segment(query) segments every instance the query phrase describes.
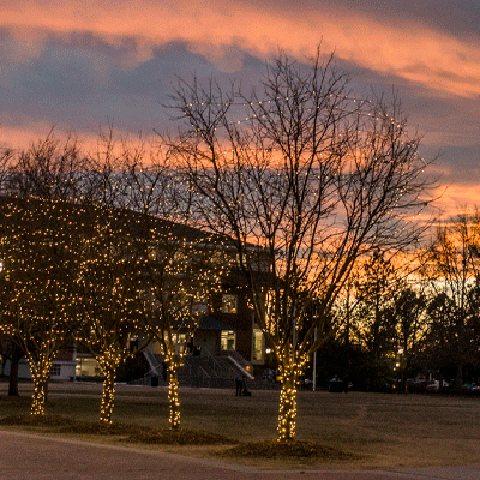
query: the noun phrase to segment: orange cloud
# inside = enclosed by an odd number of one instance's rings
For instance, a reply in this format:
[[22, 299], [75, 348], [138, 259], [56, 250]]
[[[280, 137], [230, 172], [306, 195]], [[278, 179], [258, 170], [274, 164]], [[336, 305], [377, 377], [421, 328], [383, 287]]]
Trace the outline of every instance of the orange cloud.
[[[96, 131], [73, 131], [41, 121], [31, 121], [26, 125], [10, 127], [0, 126], [0, 153], [2, 148], [13, 148], [17, 150], [22, 150], [27, 149], [34, 143], [40, 142], [44, 141], [53, 129], [53, 135], [62, 145], [69, 135], [76, 138], [82, 151], [86, 153], [94, 152], [101, 142], [100, 135], [100, 129], [106, 134], [109, 127], [105, 125], [97, 128]], [[115, 126], [113, 130], [115, 145], [120, 149], [124, 143], [128, 148], [133, 149], [137, 147], [143, 142], [147, 148], [152, 145], [158, 145], [159, 138], [154, 134], [147, 135], [133, 134], [126, 129]]]
[[442, 214], [438, 217], [443, 218], [449, 218], [459, 213], [460, 211], [471, 210], [475, 207], [480, 207], [480, 191], [477, 185], [453, 184], [446, 187], [438, 187], [436, 194], [441, 197], [435, 202], [435, 206], [441, 210]]
[[477, 42], [458, 39], [451, 35], [417, 24], [408, 23], [400, 25], [389, 23], [389, 19], [376, 20], [334, 7], [322, 5], [315, 8], [296, 4], [295, 10], [283, 10], [267, 3], [260, 7], [227, 0], [213, 2], [178, 0], [174, 2], [146, 2], [142, 0], [132, 0], [127, 2], [86, 0], [81, 2], [49, 1], [24, 1], [21, 8], [12, 0], [2, 4], [2, 25], [11, 26], [23, 38], [36, 34], [37, 38], [26, 47], [24, 54], [34, 55], [38, 47], [38, 30], [68, 32], [82, 30], [105, 36], [113, 43], [120, 42], [122, 37], [130, 36], [136, 39], [136, 61], [141, 62], [151, 57], [153, 46], [170, 41], [187, 41], [193, 50], [204, 53], [221, 67], [226, 61], [225, 70], [237, 69], [241, 59], [232, 58], [232, 51], [222, 49], [230, 45], [236, 45], [252, 53], [268, 56], [280, 48], [297, 57], [311, 52], [322, 37], [326, 53], [335, 49], [337, 57], [354, 62], [361, 67], [371, 69], [382, 74], [394, 74], [401, 78], [443, 92], [467, 97], [480, 94], [480, 47]]

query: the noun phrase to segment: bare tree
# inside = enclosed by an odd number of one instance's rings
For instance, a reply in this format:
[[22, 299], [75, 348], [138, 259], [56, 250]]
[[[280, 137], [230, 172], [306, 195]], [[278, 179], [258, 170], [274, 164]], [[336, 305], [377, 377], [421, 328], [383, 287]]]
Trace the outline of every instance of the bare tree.
[[416, 350], [418, 342], [422, 338], [426, 325], [425, 313], [426, 305], [426, 296], [424, 290], [416, 291], [409, 285], [404, 285], [397, 293], [395, 297], [394, 314], [397, 324], [399, 355], [397, 359], [400, 363], [401, 383], [401, 388], [403, 392], [407, 392], [407, 375], [411, 372], [413, 355]]
[[4, 148], [5, 149], [0, 148], [0, 195], [4, 195], [8, 192], [8, 188], [9, 180], [11, 174], [12, 168], [12, 164], [15, 157], [15, 153], [12, 149]]
[[130, 347], [131, 338], [139, 333], [142, 316], [141, 281], [142, 261], [140, 252], [135, 246], [137, 242], [135, 238], [139, 220], [133, 213], [124, 209], [109, 208], [101, 206], [86, 207], [86, 219], [93, 229], [83, 234], [79, 255], [78, 276], [75, 282], [76, 298], [75, 302], [79, 326], [77, 330], [77, 339], [87, 347], [99, 364], [104, 378], [102, 396], [100, 422], [107, 424], [112, 423], [111, 416], [113, 412], [116, 369], [132, 355]]
[[101, 404], [100, 423], [111, 424], [114, 402], [116, 369], [134, 353], [131, 347], [131, 339], [141, 334], [145, 310], [145, 285], [149, 281], [146, 273], [145, 242], [149, 239], [144, 236], [146, 232], [142, 221], [143, 213], [130, 209], [132, 197], [130, 152], [125, 145], [117, 144], [112, 127], [106, 131], [100, 133], [97, 148], [88, 156], [88, 174], [84, 180], [83, 189], [90, 194], [84, 199], [82, 212], [84, 216], [82, 220], [81, 245], [79, 253], [78, 277], [75, 282], [76, 300], [75, 304], [79, 326], [76, 333], [79, 341], [85, 345], [100, 365], [104, 379]]
[[[152, 296], [151, 303], [151, 314], [149, 320], [149, 329], [161, 346], [164, 360], [168, 373], [169, 391], [168, 395], [170, 429], [178, 430], [180, 423], [180, 412], [178, 372], [183, 365], [188, 343], [192, 338], [202, 316], [206, 315], [209, 298], [219, 281], [210, 263], [213, 246], [210, 239], [197, 230], [187, 228], [183, 225], [168, 225], [173, 235], [166, 235], [165, 224], [160, 225], [155, 221], [150, 240], [149, 253], [149, 270]], [[219, 268], [218, 264], [213, 266]]]
[[22, 199], [4, 197], [0, 198], [1, 235], [0, 256], [2, 260], [0, 304], [1, 312], [1, 328], [25, 354], [28, 361], [35, 386], [32, 404], [32, 414], [43, 415], [46, 390], [51, 365], [60, 347], [65, 344], [72, 327], [70, 313], [71, 297], [67, 286], [74, 281], [76, 269], [75, 261], [76, 255], [71, 238], [76, 236], [73, 219], [74, 213], [66, 203], [39, 199]]
[[384, 384], [386, 377], [392, 376], [397, 348], [397, 324], [394, 312], [395, 293], [401, 284], [401, 274], [390, 260], [388, 255], [375, 250], [372, 257], [365, 260], [359, 268], [358, 279], [355, 291], [356, 301], [354, 313], [355, 319], [354, 321], [362, 344], [368, 352], [370, 372], [369, 387], [375, 390], [381, 389]]
[[[177, 146], [178, 158], [199, 198], [195, 210], [212, 231], [228, 234], [234, 241], [239, 260], [239, 267], [250, 288], [251, 302], [256, 320], [275, 352], [282, 374], [282, 383], [277, 431], [279, 441], [293, 440], [295, 435], [296, 385], [310, 355], [321, 345], [330, 326], [327, 319], [358, 259], [377, 248], [393, 250], [404, 248], [418, 240], [423, 228], [410, 219], [429, 203], [426, 195], [429, 184], [423, 173], [426, 164], [418, 155], [419, 137], [407, 135], [406, 122], [396, 99], [389, 106], [381, 99], [369, 101], [359, 99], [351, 93], [347, 77], [335, 69], [331, 58], [321, 64], [320, 54], [305, 69], [281, 55], [267, 71], [258, 89], [250, 96], [226, 94], [212, 82], [207, 89], [202, 89], [195, 80], [190, 84], [181, 80], [172, 97], [179, 117], [184, 118]], [[237, 116], [240, 102], [244, 104], [246, 113]]]
[[85, 157], [81, 156], [79, 140], [73, 135], [69, 135], [62, 141], [55, 136], [53, 128], [45, 138], [32, 143], [28, 149], [17, 152], [13, 155], [5, 184], [9, 192], [17, 196], [60, 200], [75, 202], [80, 201], [84, 195], [81, 181], [85, 168]]
[[437, 237], [430, 250], [430, 261], [426, 272], [429, 280], [430, 300], [427, 310], [429, 324], [424, 342], [428, 345], [425, 349], [438, 359], [431, 364], [441, 375], [447, 366], [453, 365], [455, 372], [455, 387], [460, 392], [463, 381], [464, 365], [478, 365], [478, 357], [480, 322], [478, 314], [480, 306], [480, 269], [479, 255], [480, 249], [480, 213], [476, 211], [472, 214], [460, 214], [449, 223], [438, 229]]
[[[50, 367], [59, 348], [67, 341], [67, 333], [73, 328], [68, 314], [71, 299], [67, 287], [74, 277], [76, 266], [74, 262], [76, 233], [75, 210], [71, 208], [73, 203], [78, 200], [80, 178], [82, 174], [82, 160], [76, 139], [69, 137], [63, 144], [50, 133], [46, 139], [32, 144], [28, 150], [9, 153], [5, 172], [2, 176], [2, 196], [0, 200], [1, 230], [0, 255], [2, 266], [0, 274], [3, 285], [1, 307], [1, 329], [11, 337], [16, 346], [12, 360], [13, 381], [19, 360], [24, 352], [29, 363], [35, 386], [32, 407], [32, 414], [42, 414]], [[14, 395], [19, 390], [11, 383], [9, 391]]]
[[180, 426], [180, 410], [178, 372], [183, 365], [188, 343], [192, 338], [202, 316], [206, 314], [210, 293], [218, 287], [220, 271], [227, 271], [223, 264], [212, 261], [221, 240], [194, 226], [191, 216], [192, 195], [178, 171], [170, 165], [170, 153], [163, 150], [161, 145], [154, 150], [134, 149], [127, 152], [129, 204], [141, 217], [141, 237], [146, 268], [145, 301], [148, 307], [146, 317], [146, 331], [159, 342], [168, 376], [169, 421], [171, 429], [178, 430]]

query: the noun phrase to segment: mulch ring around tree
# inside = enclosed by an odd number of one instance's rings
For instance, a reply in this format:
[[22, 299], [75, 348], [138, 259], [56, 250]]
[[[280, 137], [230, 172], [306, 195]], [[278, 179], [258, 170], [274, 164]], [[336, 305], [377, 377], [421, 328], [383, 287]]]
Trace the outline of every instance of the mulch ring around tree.
[[114, 436], [119, 437], [118, 441], [132, 443], [175, 445], [231, 445], [239, 442], [238, 441], [218, 434], [184, 429], [173, 431], [167, 428], [154, 429], [150, 427], [117, 423], [106, 425], [95, 422], [79, 421], [57, 415], [45, 415], [41, 416], [25, 415], [13, 415], [0, 419], [0, 426], [17, 426], [28, 427], [46, 432]]
[[357, 458], [355, 454], [348, 453], [339, 449], [319, 444], [311, 441], [296, 440], [291, 442], [285, 442], [267, 441], [252, 443], [241, 443], [233, 447], [216, 452], [216, 455], [224, 457], [242, 457], [287, 460], [285, 459], [306, 460], [343, 461], [352, 460]]

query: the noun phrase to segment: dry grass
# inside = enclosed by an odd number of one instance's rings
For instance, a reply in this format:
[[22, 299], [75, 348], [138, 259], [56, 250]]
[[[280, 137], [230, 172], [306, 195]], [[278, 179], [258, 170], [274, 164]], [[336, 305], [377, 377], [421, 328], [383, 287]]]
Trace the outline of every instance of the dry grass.
[[[431, 465], [449, 465], [480, 462], [480, 398], [467, 398], [414, 395], [402, 396], [351, 392], [347, 395], [324, 392], [300, 392], [298, 400], [297, 434], [298, 442], [287, 447], [274, 443], [278, 400], [278, 391], [254, 391], [252, 397], [235, 398], [233, 391], [214, 390], [180, 389], [180, 400], [182, 407], [182, 430], [175, 438], [168, 429], [167, 390], [158, 388], [119, 386], [117, 390], [113, 427], [108, 431], [114, 441], [140, 442], [183, 453], [205, 456], [214, 453], [222, 455], [222, 460], [277, 468], [281, 466], [330, 466], [334, 468], [387, 467]], [[15, 427], [73, 435], [95, 435], [105, 437], [107, 433], [95, 427], [100, 405], [100, 385], [52, 385], [46, 409], [51, 425], [26, 425], [27, 420], [18, 420]], [[20, 399], [6, 399], [0, 384], [0, 418], [18, 415], [22, 418], [28, 418], [30, 385], [23, 385]], [[227, 442], [241, 442], [232, 448]]]

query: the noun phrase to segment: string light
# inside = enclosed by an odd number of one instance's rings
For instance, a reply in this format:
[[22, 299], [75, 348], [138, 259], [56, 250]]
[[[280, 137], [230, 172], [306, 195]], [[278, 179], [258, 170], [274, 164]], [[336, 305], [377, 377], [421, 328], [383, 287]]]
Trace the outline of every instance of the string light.
[[204, 302], [213, 294], [219, 291], [221, 275], [225, 275], [227, 268], [223, 262], [218, 262], [218, 246], [224, 250], [224, 239], [177, 223], [175, 237], [169, 232], [167, 236], [161, 229], [155, 228], [155, 219], [148, 217], [143, 220], [149, 223], [150, 232], [149, 251], [147, 257], [150, 266], [151, 296], [149, 321], [149, 330], [161, 346], [164, 362], [167, 368], [169, 386], [168, 387], [169, 421], [171, 430], [178, 430], [180, 426], [180, 410], [178, 372], [183, 366], [187, 342], [191, 340], [199, 324], [202, 311], [198, 306], [205, 307]]
[[[175, 347], [179, 341], [178, 333], [182, 330], [189, 339], [198, 324], [198, 320], [192, 313], [192, 309], [182, 303], [185, 299], [193, 301], [199, 293], [193, 291], [213, 292], [215, 287], [210, 286], [228, 272], [229, 266], [222, 263], [217, 269], [193, 271], [200, 262], [192, 262], [192, 252], [201, 257], [210, 241], [220, 251], [229, 246], [213, 237], [196, 242], [182, 238], [183, 244], [169, 226], [170, 232], [159, 234], [154, 227], [150, 230], [151, 235], [141, 253], [131, 247], [137, 245], [145, 225], [133, 222], [132, 233], [127, 227], [130, 220], [116, 217], [121, 210], [112, 208], [120, 197], [119, 190], [127, 197], [122, 206], [128, 205], [131, 193], [119, 180], [100, 190], [98, 202], [111, 207], [93, 208], [83, 214], [86, 219], [78, 236], [78, 255], [72, 255], [75, 264], [73, 270], [77, 276], [75, 283], [77, 289], [75, 299], [70, 306], [76, 308], [76, 319], [80, 325], [78, 340], [87, 344], [101, 366], [104, 377], [100, 422], [110, 424], [113, 411], [115, 369], [128, 357], [129, 351], [127, 347], [130, 334], [139, 330], [138, 319], [146, 304], [151, 305], [152, 315], [159, 313], [159, 325], [152, 324], [151, 330], [162, 344], [163, 353], [168, 364], [169, 380], [169, 418], [172, 430], [180, 426], [177, 370], [181, 367], [185, 348], [176, 356]], [[264, 334], [271, 338], [281, 370], [282, 386], [277, 430], [279, 441], [292, 441], [295, 437], [296, 403], [296, 384], [305, 367], [307, 347], [294, 338], [300, 331], [306, 313], [300, 312], [296, 315], [293, 307], [297, 304], [294, 297], [309, 291], [300, 280], [296, 286], [288, 286], [290, 292], [277, 292], [273, 301], [284, 304], [273, 309], [268, 328], [265, 321]], [[304, 260], [302, 243], [289, 242], [288, 233], [291, 229], [286, 214], [273, 228], [269, 218], [264, 234], [270, 236], [273, 255], [277, 255], [269, 265], [282, 283], [288, 283], [290, 279], [298, 280], [294, 273], [285, 279], [281, 255], [287, 250], [291, 249], [293, 269], [300, 269]], [[385, 132], [391, 132], [398, 139], [404, 133], [400, 124], [393, 118], [386, 119], [376, 112], [362, 111], [347, 104], [343, 109], [341, 103], [347, 101], [347, 97], [331, 95], [314, 91], [312, 95], [324, 96], [327, 103], [326, 112], [334, 116], [338, 123], [331, 123], [333, 130], [348, 115], [366, 116], [373, 121], [385, 122], [380, 125], [372, 124], [380, 130], [369, 138], [372, 144], [377, 140], [385, 140]], [[286, 115], [285, 102], [295, 101], [295, 97], [278, 96], [271, 100], [262, 100], [255, 105], [249, 101], [242, 106], [253, 109], [258, 108], [253, 117], [243, 117], [237, 122], [252, 121], [261, 122], [265, 114], [275, 116], [274, 120], [278, 121], [278, 114]], [[240, 198], [227, 199], [228, 213], [240, 206], [245, 209], [242, 213], [246, 215], [245, 225], [241, 225], [243, 217], [236, 226], [244, 231], [239, 234], [238, 243], [243, 247], [248, 236], [255, 233], [255, 219], [250, 223], [253, 211], [258, 212], [258, 205], [249, 205], [245, 200], [245, 188]], [[369, 192], [365, 185], [370, 185], [370, 178], [360, 177], [360, 186], [346, 181], [343, 201], [348, 204], [350, 191], [353, 200], [350, 206], [362, 204]], [[348, 244], [348, 237], [362, 238], [370, 232], [355, 228], [357, 218], [353, 216], [353, 230], [347, 232], [341, 257], [354, 253], [363, 245]], [[336, 130], [325, 137], [340, 151], [327, 154], [344, 159], [347, 153], [340, 149], [350, 147]], [[42, 395], [41, 380], [49, 359], [31, 365], [32, 370], [42, 375], [32, 374], [38, 380], [39, 386], [36, 396], [42, 404]], [[197, 103], [184, 104], [183, 112], [191, 122], [197, 108]], [[145, 288], [145, 277], [140, 280], [139, 276], [156, 269], [160, 270], [150, 276], [152, 289]], [[332, 178], [343, 187], [344, 179], [351, 178], [340, 169]], [[190, 149], [187, 141], [187, 155], [193, 151], [192, 157], [196, 159], [202, 154], [197, 144]], [[378, 217], [367, 217], [366, 224], [373, 225], [384, 218], [379, 213]], [[311, 116], [318, 120], [320, 113], [317, 108], [304, 108]], [[394, 190], [391, 208], [395, 208], [402, 192]], [[328, 283], [329, 277], [322, 272], [314, 281]], [[335, 263], [335, 256], [331, 263], [342, 272], [345, 266], [348, 271], [348, 264]], [[363, 150], [358, 157], [352, 154], [359, 167], [365, 156]], [[261, 310], [258, 295], [253, 301], [257, 314]], [[112, 172], [103, 173], [104, 184], [110, 182]], [[148, 196], [148, 189], [143, 186], [135, 194]], [[195, 164], [196, 172], [205, 173], [204, 165]], [[168, 292], [172, 290], [172, 282], [174, 286], [174, 298], [179, 302], [172, 302]], [[201, 248], [193, 248], [186, 257], [181, 253], [190, 246]], [[279, 243], [275, 244], [276, 228], [280, 229]], [[334, 196], [326, 195], [327, 203], [335, 203]], [[184, 192], [191, 192], [192, 184], [186, 183]], [[54, 238], [48, 247], [60, 247], [64, 242], [56, 245]], [[75, 234], [68, 239], [67, 244], [77, 240]], [[383, 186], [372, 181], [373, 186], [381, 190]], [[144, 202], [144, 210], [148, 212], [151, 206]], [[271, 111], [267, 105], [272, 102], [276, 108]], [[213, 221], [208, 217], [205, 221], [209, 227]], [[335, 292], [326, 292], [327, 297], [334, 297]], [[236, 102], [225, 102], [226, 109]], [[274, 147], [267, 146], [267, 157]], [[321, 231], [314, 226], [312, 235]], [[192, 287], [192, 281], [198, 281], [199, 286]], [[374, 165], [383, 166], [373, 157]], [[328, 206], [327, 210], [331, 211], [335, 214], [334, 207]], [[280, 172], [276, 172], [276, 181], [280, 180]], [[307, 229], [300, 234], [308, 238]], [[250, 281], [253, 290], [259, 286]], [[213, 105], [206, 102], [200, 102], [202, 106]], [[291, 318], [297, 322], [292, 329]], [[399, 125], [400, 131], [394, 131], [395, 125]], [[362, 175], [363, 170], [358, 167], [358, 175]], [[341, 237], [333, 233], [334, 241]], [[68, 224], [77, 226], [78, 220]], [[161, 256], [168, 257], [162, 264]], [[289, 161], [286, 154], [281, 160]], [[321, 218], [312, 213], [314, 220]], [[201, 129], [197, 127], [196, 132], [202, 134]], [[358, 119], [354, 126], [361, 126]], [[357, 128], [357, 135], [364, 132]], [[260, 146], [260, 154], [266, 153]], [[140, 183], [144, 183], [146, 177], [142, 177]], [[142, 290], [149, 291], [151, 298]], [[7, 269], [6, 279], [11, 270]], [[369, 108], [369, 103], [361, 104]], [[202, 250], [201, 242], [206, 242]], [[58, 304], [69, 303], [62, 300]], [[141, 221], [148, 219], [146, 214]], [[192, 199], [187, 196], [186, 203]], [[219, 222], [226, 221], [224, 216]], [[351, 99], [356, 105], [357, 99]], [[346, 140], [354, 138], [348, 135]], [[306, 191], [307, 198], [309, 194], [308, 187]], [[289, 337], [293, 333], [293, 342]], [[196, 140], [202, 135], [195, 135]], [[322, 205], [315, 201], [315, 206]], [[224, 225], [213, 225], [220, 228]], [[311, 273], [305, 270], [306, 276]], [[263, 317], [259, 314], [259, 322]], [[35, 404], [35, 412], [39, 410]], [[53, 270], [49, 264], [48, 270]], [[251, 200], [258, 198], [254, 195]], [[106, 162], [104, 167], [108, 170]]]
[[140, 215], [121, 209], [108, 208], [97, 206], [85, 211], [90, 224], [94, 226], [92, 231], [87, 230], [80, 247], [79, 275], [76, 282], [77, 290], [77, 309], [80, 322], [78, 340], [88, 347], [100, 366], [104, 378], [100, 414], [100, 423], [108, 425], [112, 423], [115, 389], [115, 377], [117, 368], [135, 353], [129, 348], [131, 336], [139, 333], [139, 320], [142, 314], [141, 274], [144, 260], [141, 256], [141, 236]]
[[70, 221], [68, 210], [62, 202], [51, 202], [36, 198], [24, 199], [8, 197], [0, 197], [0, 256], [2, 260], [2, 289], [0, 295], [1, 318], [0, 331], [11, 337], [25, 354], [29, 365], [34, 386], [31, 409], [32, 415], [43, 415], [47, 384], [53, 360], [59, 349], [65, 343], [69, 329], [68, 320], [71, 304], [71, 298], [66, 292], [65, 286], [71, 278], [72, 268], [72, 250], [68, 248], [66, 240], [74, 231], [66, 231], [62, 226]]

